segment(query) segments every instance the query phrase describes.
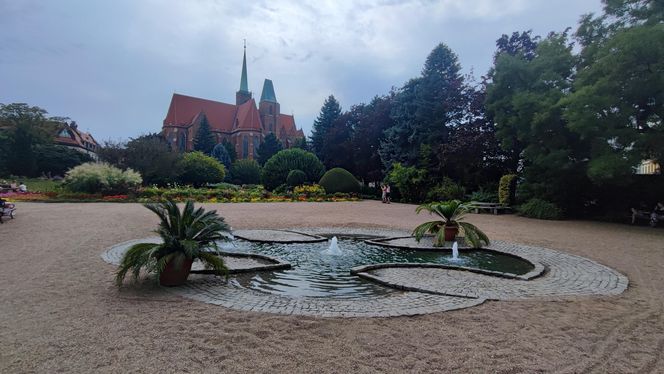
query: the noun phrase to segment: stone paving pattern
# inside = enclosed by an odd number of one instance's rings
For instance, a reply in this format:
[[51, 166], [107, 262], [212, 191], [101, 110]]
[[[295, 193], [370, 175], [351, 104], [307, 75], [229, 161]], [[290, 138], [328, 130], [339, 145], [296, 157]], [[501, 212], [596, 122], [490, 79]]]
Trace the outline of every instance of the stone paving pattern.
[[[585, 258], [547, 249], [501, 242], [493, 242], [490, 248], [499, 251], [519, 256], [545, 267], [545, 274], [531, 280], [509, 279], [460, 270], [432, 268], [385, 268], [368, 271], [366, 275], [378, 278], [382, 283], [408, 287], [419, 291], [398, 291], [357, 300], [303, 297], [297, 298], [261, 292], [245, 288], [231, 278], [229, 282], [218, 276], [192, 274], [184, 286], [164, 289], [168, 292], [207, 303], [238, 310], [281, 314], [304, 315], [327, 317], [382, 317], [425, 314], [465, 308], [481, 304], [486, 300], [511, 300], [538, 297], [556, 297], [598, 295], [618, 295], [628, 287], [628, 281], [625, 276], [605, 266]], [[307, 228], [305, 232], [311, 234], [336, 233], [343, 232], [355, 235], [403, 236], [403, 232], [359, 228], [339, 229]], [[122, 243], [110, 248], [101, 255], [104, 260], [116, 266], [128, 245], [139, 242], [159, 240], [157, 237]], [[279, 237], [295, 237], [297, 242], [303, 237], [288, 231], [276, 234], [274, 229], [262, 234], [254, 232], [262, 230], [245, 230], [252, 231], [251, 235]], [[246, 261], [231, 262], [236, 259], [228, 260], [231, 266], [250, 266]]]
[[369, 275], [376, 277], [384, 283], [404, 286], [438, 294], [496, 300], [512, 300], [536, 297], [554, 297], [600, 295], [616, 295], [621, 293], [628, 287], [628, 279], [623, 275], [609, 268], [588, 259], [542, 248], [530, 247], [496, 241], [490, 248], [513, 254], [520, 255], [528, 259], [534, 259], [545, 266], [546, 272], [541, 276], [528, 281], [489, 276], [467, 271], [432, 268], [385, 268], [369, 271]]

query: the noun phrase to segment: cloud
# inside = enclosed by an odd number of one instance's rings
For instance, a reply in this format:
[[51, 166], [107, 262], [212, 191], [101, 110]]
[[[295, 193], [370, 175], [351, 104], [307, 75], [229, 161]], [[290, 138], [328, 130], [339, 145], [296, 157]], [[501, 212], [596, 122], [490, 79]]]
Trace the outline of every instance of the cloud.
[[159, 131], [173, 91], [232, 103], [239, 84], [243, 39], [247, 39], [247, 51], [250, 89], [259, 96], [264, 78], [272, 78], [283, 113], [295, 112], [297, 124], [308, 131], [324, 100], [330, 94], [334, 94], [346, 108], [400, 85], [418, 74], [429, 51], [438, 43], [445, 42], [457, 53], [466, 71], [474, 68], [476, 76], [483, 74], [490, 65], [495, 40], [503, 33], [533, 28], [540, 34], [574, 25], [581, 13], [600, 9], [600, 0], [581, 2], [573, 0], [437, 0], [297, 1], [192, 1], [158, 0], [99, 2], [67, 0], [47, 2], [25, 0], [20, 2], [0, 1], [0, 102], [22, 101], [42, 106], [54, 114], [70, 116], [101, 139], [136, 136], [142, 133]]

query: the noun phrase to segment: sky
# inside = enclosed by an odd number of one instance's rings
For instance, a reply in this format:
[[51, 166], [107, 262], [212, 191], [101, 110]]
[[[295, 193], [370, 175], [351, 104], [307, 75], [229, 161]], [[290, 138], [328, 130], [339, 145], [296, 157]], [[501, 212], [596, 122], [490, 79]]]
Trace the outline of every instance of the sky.
[[409, 79], [419, 75], [427, 55], [440, 42], [447, 44], [458, 56], [464, 72], [478, 78], [485, 74], [491, 65], [496, 41], [502, 34], [532, 29], [537, 36], [575, 26], [582, 14], [601, 11], [601, 0], [438, 0], [295, 1], [131, 0], [96, 1], [90, 0], [0, 0], [0, 103], [24, 102], [44, 108], [53, 116], [66, 116], [76, 121], [81, 129], [91, 132], [98, 141], [127, 139], [160, 130], [173, 92], [234, 104], [240, 82], [243, 42], [246, 38], [249, 88], [258, 100], [265, 78], [272, 79], [282, 113], [295, 115], [296, 124], [308, 134], [325, 98], [333, 94], [345, 109], [400, 86]]

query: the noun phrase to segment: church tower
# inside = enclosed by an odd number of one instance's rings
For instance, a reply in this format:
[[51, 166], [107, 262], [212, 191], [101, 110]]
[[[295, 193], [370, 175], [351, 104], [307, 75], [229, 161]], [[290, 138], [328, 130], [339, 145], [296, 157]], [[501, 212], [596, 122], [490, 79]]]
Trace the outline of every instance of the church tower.
[[264, 130], [268, 133], [274, 133], [278, 137], [277, 131], [278, 120], [280, 113], [280, 105], [277, 101], [272, 81], [269, 79], [265, 79], [259, 104], [259, 111]]
[[236, 105], [240, 105], [248, 101], [252, 98], [252, 94], [248, 89], [247, 66], [246, 61], [246, 41], [244, 47], [242, 68], [242, 72], [240, 85], [240, 89], [236, 93]]

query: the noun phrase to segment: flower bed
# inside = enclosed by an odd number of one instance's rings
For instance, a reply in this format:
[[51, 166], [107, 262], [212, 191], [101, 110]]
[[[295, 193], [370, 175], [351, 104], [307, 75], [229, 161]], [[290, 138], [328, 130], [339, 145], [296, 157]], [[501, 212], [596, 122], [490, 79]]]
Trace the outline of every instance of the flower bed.
[[134, 202], [145, 203], [162, 201], [168, 199], [180, 202], [191, 200], [203, 203], [233, 203], [256, 202], [320, 202], [357, 201], [361, 199], [356, 195], [348, 194], [325, 194], [324, 189], [318, 185], [297, 187], [291, 192], [286, 192], [275, 194], [264, 189], [260, 186], [230, 187], [223, 185], [216, 188], [198, 188], [177, 186], [168, 188], [150, 187], [141, 188], [133, 194], [109, 195], [70, 192], [63, 190], [56, 192], [39, 192], [21, 193], [11, 192], [0, 195], [3, 199], [14, 202], [19, 201], [75, 202]]

